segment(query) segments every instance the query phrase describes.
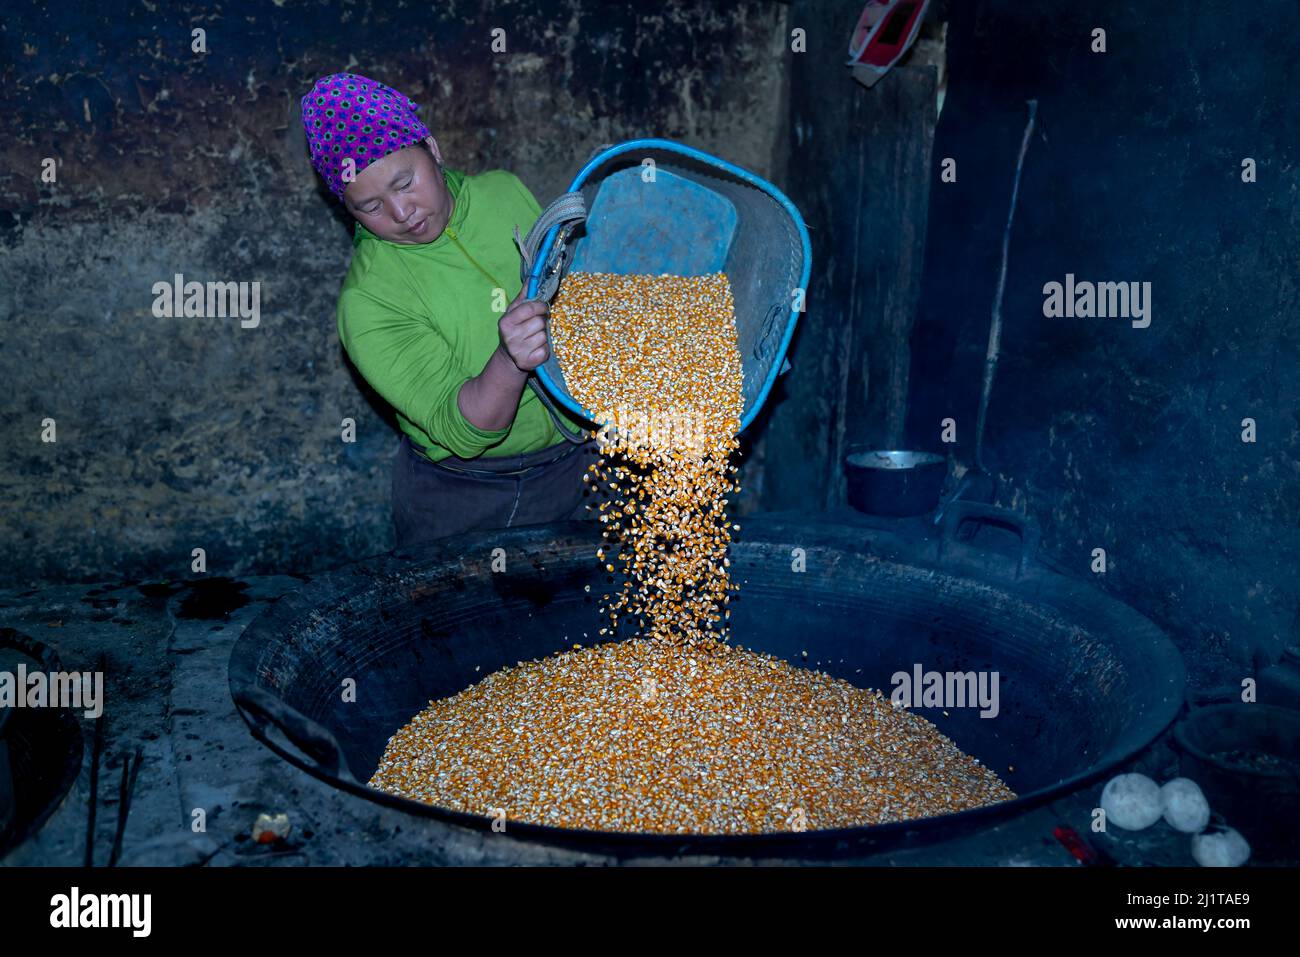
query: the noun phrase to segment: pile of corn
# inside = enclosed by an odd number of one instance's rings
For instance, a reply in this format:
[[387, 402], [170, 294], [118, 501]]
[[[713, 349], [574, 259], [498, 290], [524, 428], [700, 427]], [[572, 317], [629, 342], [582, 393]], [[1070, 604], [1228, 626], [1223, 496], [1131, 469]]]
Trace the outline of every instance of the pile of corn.
[[726, 645], [703, 655], [653, 639], [631, 639], [578, 649], [504, 669], [454, 696], [434, 702], [391, 739], [370, 785], [400, 796], [477, 815], [570, 828], [658, 833], [754, 833], [852, 827], [959, 811], [1015, 797], [990, 770], [964, 754], [931, 723], [896, 706], [879, 694], [763, 654]]
[[603, 595], [604, 637], [635, 621], [635, 638], [572, 650], [498, 671], [457, 695], [435, 702], [393, 736], [369, 785], [394, 794], [475, 814], [571, 828], [671, 833], [748, 833], [860, 826], [964, 810], [1015, 797], [993, 773], [962, 752], [926, 720], [893, 706], [878, 693], [729, 644], [729, 545], [736, 526], [726, 518], [743, 398], [733, 299], [726, 274], [692, 277], [570, 273], [550, 309], [551, 340], [573, 397], [608, 424], [599, 434], [603, 456], [584, 480], [605, 484], [610, 498], [599, 507], [604, 543], [596, 554], [607, 573], [621, 572], [625, 584], [617, 596]]

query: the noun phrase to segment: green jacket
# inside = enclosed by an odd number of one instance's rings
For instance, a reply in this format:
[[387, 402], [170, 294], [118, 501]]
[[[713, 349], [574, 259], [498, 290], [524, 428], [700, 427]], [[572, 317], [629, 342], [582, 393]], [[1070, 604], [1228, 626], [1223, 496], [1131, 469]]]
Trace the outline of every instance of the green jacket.
[[[457, 396], [462, 383], [480, 374], [499, 341], [498, 322], [502, 313], [493, 308], [508, 305], [520, 291], [520, 257], [512, 236], [515, 225], [524, 236], [542, 211], [525, 184], [507, 170], [494, 170], [471, 176], [444, 166], [447, 184], [455, 202], [452, 217], [441, 235], [425, 244], [400, 244], [382, 240], [357, 223], [354, 232], [354, 253], [340, 293], [337, 313], [339, 338], [351, 360], [368, 383], [396, 410], [400, 429], [434, 462], [453, 454], [462, 458], [506, 456], [532, 452], [566, 441], [531, 388], [525, 388], [513, 424], [498, 431], [483, 430], [470, 423], [458, 409]], [[555, 404], [571, 431], [591, 426]]]

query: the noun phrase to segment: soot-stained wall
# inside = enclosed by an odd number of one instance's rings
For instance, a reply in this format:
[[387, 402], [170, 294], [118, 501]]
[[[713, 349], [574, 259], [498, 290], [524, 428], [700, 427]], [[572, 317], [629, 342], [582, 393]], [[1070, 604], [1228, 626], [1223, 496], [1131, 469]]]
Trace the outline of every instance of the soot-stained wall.
[[[941, 420], [956, 419], [958, 459], [971, 462], [980, 380], [1011, 184], [1029, 98], [1038, 98], [1038, 132], [1028, 150], [1010, 248], [1001, 354], [988, 415], [985, 461], [1004, 480], [999, 502], [1025, 511], [1042, 525], [1046, 554], [1073, 573], [1092, 578], [1093, 549], [1105, 549], [1108, 567], [1095, 583], [1163, 625], [1188, 657], [1194, 683], [1230, 686], [1297, 637], [1297, 566], [1300, 561], [1300, 408], [1300, 115], [1295, 98], [1300, 9], [1290, 0], [1215, 7], [1171, 0], [1078, 4], [976, 0], [953, 5], [948, 37], [950, 87], [935, 139], [923, 294], [913, 340], [909, 432], [914, 446], [941, 450]], [[1044, 285], [1068, 280], [1150, 284], [1149, 326], [1144, 318], [1046, 317]], [[942, 181], [942, 159], [956, 160], [956, 182]], [[1254, 420], [1255, 442], [1243, 442], [1244, 419]], [[1105, 52], [1093, 52], [1097, 28], [1105, 30]]]
[[[299, 99], [320, 75], [347, 69], [386, 82], [416, 100], [449, 165], [473, 172], [504, 167], [518, 174], [544, 206], [564, 189], [595, 147], [641, 136], [663, 136], [707, 150], [782, 183], [785, 139], [786, 7], [771, 2], [704, 4], [675, 0], [648, 6], [586, 1], [505, 0], [491, 4], [273, 3], [7, 5], [0, 45], [1, 95], [7, 134], [0, 150], [0, 323], [4, 336], [1, 464], [7, 512], [0, 530], [0, 583], [190, 574], [191, 549], [205, 548], [209, 575], [318, 569], [392, 548], [389, 472], [397, 435], [388, 409], [349, 365], [336, 337], [335, 304], [351, 251], [350, 235], [309, 165], [298, 117]], [[260, 283], [259, 322], [245, 329], [238, 318], [156, 318], [152, 287], [178, 274], [186, 280]], [[339, 441], [344, 417], [357, 420], [358, 441]], [[40, 179], [46, 158], [55, 160], [56, 182]], [[54, 420], [56, 442], [41, 441], [46, 419]], [[505, 53], [491, 48], [496, 29], [504, 30]], [[194, 51], [194, 29], [203, 29], [206, 52]]]
[[753, 426], [763, 436], [758, 445], [763, 459], [761, 499], [765, 509], [826, 508], [844, 504], [847, 490], [842, 461], [850, 446], [895, 447], [902, 433], [908, 381], [908, 341], [920, 288], [929, 186], [928, 180], [942, 60], [941, 28], [947, 3], [936, 3], [916, 45], [891, 72], [869, 90], [856, 81], [845, 62], [847, 45], [863, 5], [852, 0], [795, 0], [789, 22], [807, 46], [792, 62], [790, 84], [791, 120], [789, 194], [803, 216], [809, 232], [812, 266], [804, 313], [799, 317], [790, 350], [791, 370], [777, 379], [771, 395]]

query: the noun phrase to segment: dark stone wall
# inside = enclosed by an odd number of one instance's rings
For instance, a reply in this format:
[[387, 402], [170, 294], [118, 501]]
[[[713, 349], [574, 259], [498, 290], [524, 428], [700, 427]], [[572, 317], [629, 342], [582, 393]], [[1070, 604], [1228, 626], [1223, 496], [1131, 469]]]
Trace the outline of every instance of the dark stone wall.
[[[712, 151], [782, 185], [786, 143], [787, 9], [770, 1], [712, 5], [676, 0], [645, 7], [612, 2], [531, 0], [485, 4], [218, 3], [7, 4], [0, 40], [0, 99], [8, 133], [0, 147], [0, 323], [3, 332], [0, 469], [7, 504], [0, 532], [0, 583], [189, 574], [191, 548], [206, 548], [209, 574], [310, 571], [392, 548], [389, 474], [397, 433], [385, 405], [351, 368], [337, 340], [334, 303], [350, 257], [350, 232], [309, 165], [297, 101], [322, 74], [348, 69], [386, 82], [415, 99], [450, 165], [471, 171], [510, 168], [545, 205], [563, 190], [596, 146], [643, 136], [663, 136]], [[180, 272], [188, 280], [261, 282], [261, 325], [242, 329], [237, 319], [155, 319], [152, 286]], [[40, 183], [41, 160], [57, 159], [57, 183]], [[340, 442], [342, 418], [357, 420], [359, 441]], [[41, 421], [57, 422], [57, 443], [41, 442]], [[206, 30], [206, 54], [190, 50], [195, 27]], [[495, 28], [506, 30], [507, 52], [490, 50]]]
[[[1091, 550], [1105, 548], [1110, 568], [1095, 583], [1164, 626], [1187, 655], [1195, 683], [1232, 685], [1297, 637], [1297, 566], [1300, 559], [1300, 408], [1300, 303], [1300, 113], [1295, 104], [1295, 38], [1300, 32], [1300, 9], [1290, 0], [1219, 6], [1169, 0], [1076, 4], [976, 0], [951, 6], [948, 97], [936, 132], [923, 296], [914, 337], [909, 433], [913, 445], [940, 450], [940, 419], [956, 418], [960, 462], [971, 463], [979, 386], [1009, 195], [1029, 97], [1038, 98], [1040, 133], [1029, 146], [1010, 250], [1001, 356], [989, 411], [984, 457], [1004, 482], [998, 499], [1041, 522], [1047, 555], [1074, 574], [1091, 578]], [[1151, 325], [1136, 329], [1125, 319], [1045, 317], [1043, 286], [1068, 274], [1089, 281], [1143, 281], [1152, 283]], [[939, 163], [946, 156], [958, 160], [958, 182], [941, 183]], [[1106, 29], [1107, 53], [1091, 53], [1091, 30]], [[1258, 442], [1242, 443], [1242, 419], [1257, 422]], [[1242, 182], [1242, 160], [1257, 163], [1258, 182]]]

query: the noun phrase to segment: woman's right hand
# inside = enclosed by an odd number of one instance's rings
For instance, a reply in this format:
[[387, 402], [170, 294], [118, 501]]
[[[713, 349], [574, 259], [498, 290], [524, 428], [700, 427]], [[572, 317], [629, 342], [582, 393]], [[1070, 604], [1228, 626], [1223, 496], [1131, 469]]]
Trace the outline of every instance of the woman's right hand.
[[526, 284], [498, 322], [502, 348], [519, 371], [527, 373], [545, 363], [549, 358], [546, 324], [549, 308], [548, 303], [525, 300]]

